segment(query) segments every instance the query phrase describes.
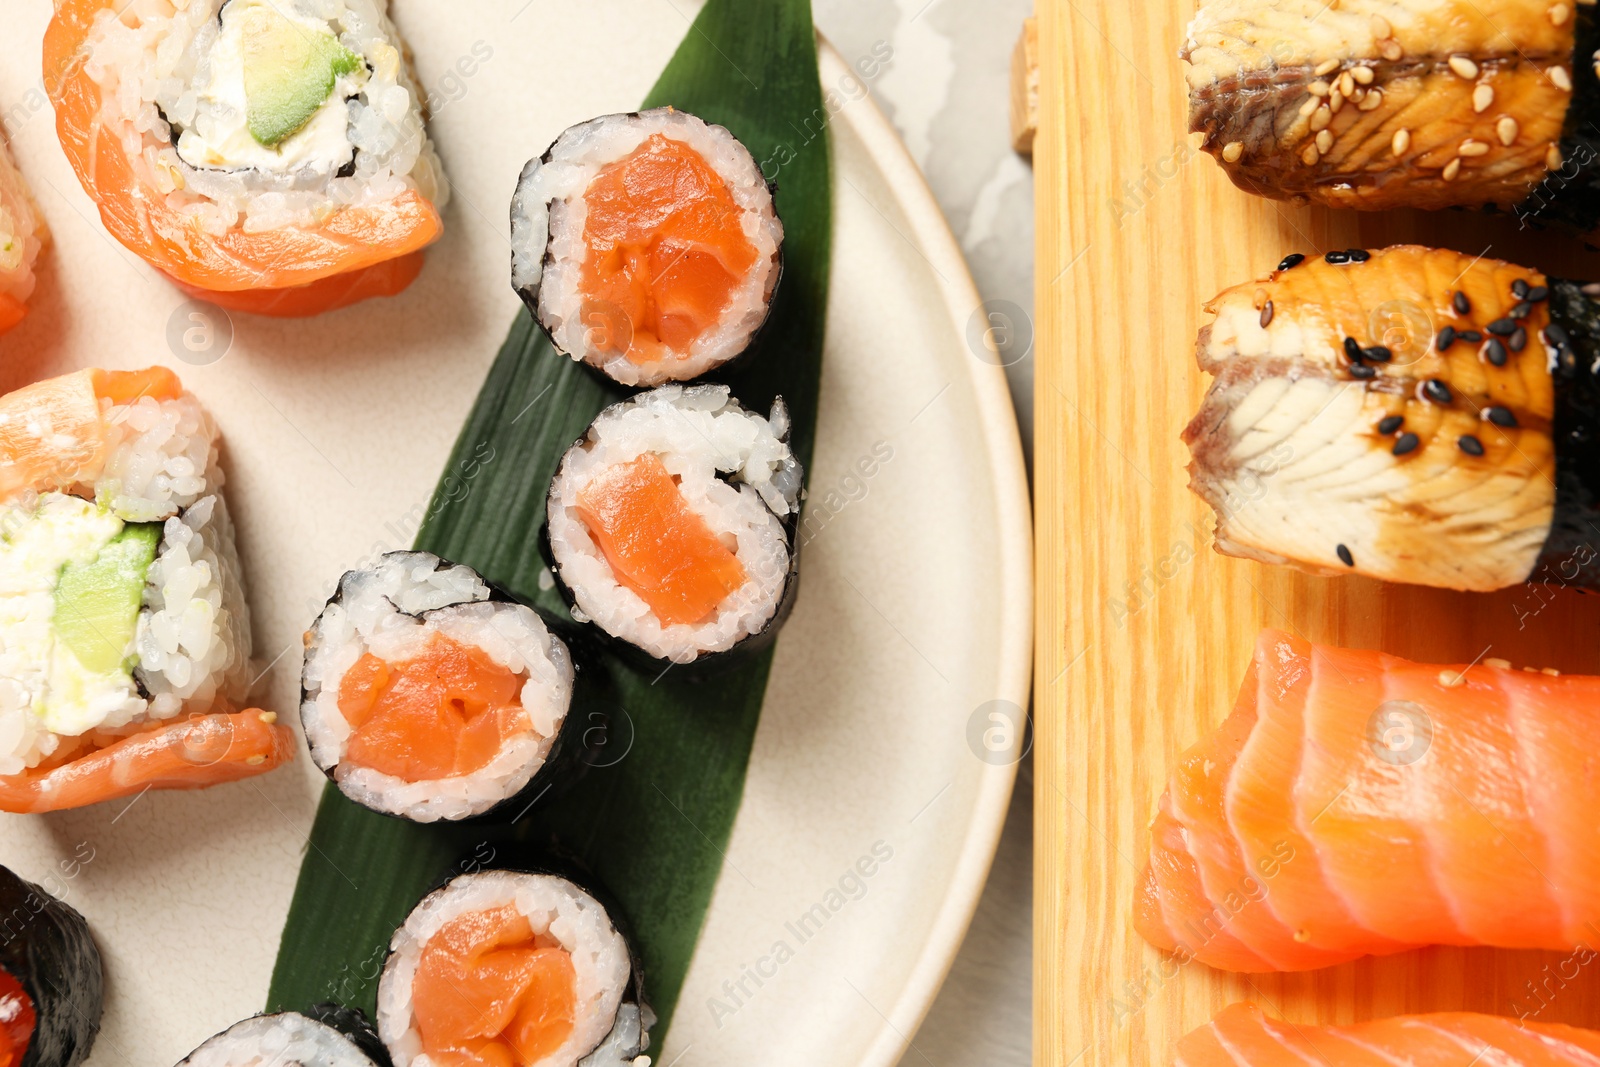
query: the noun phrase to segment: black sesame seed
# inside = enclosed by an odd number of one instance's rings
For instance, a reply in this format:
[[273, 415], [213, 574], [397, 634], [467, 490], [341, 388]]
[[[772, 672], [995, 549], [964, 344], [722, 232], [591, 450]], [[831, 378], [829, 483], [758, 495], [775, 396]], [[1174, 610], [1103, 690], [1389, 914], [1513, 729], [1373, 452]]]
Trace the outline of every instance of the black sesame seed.
[[1489, 363], [1497, 367], [1502, 367], [1506, 365], [1508, 358], [1505, 346], [1498, 338], [1491, 338], [1484, 347], [1483, 354]]
[[1525, 300], [1515, 305], [1508, 313], [1508, 317], [1515, 320], [1520, 320], [1525, 318], [1532, 312], [1532, 304]]
[[1332, 251], [1325, 253], [1324, 258], [1327, 263], [1336, 265], [1350, 263], [1350, 255], [1348, 251], [1341, 250], [1339, 251]]
[[1280, 271], [1291, 269], [1301, 263], [1306, 259], [1305, 255], [1300, 253], [1293, 253], [1288, 255], [1281, 261], [1276, 269]]
[[1566, 345], [1570, 339], [1566, 330], [1559, 324], [1553, 322], [1546, 325], [1544, 332], [1546, 339], [1558, 347]]
[[1480, 343], [1483, 339], [1483, 334], [1479, 331], [1471, 330], [1457, 332], [1457, 336], [1460, 340], [1472, 344]]
[[1463, 315], [1469, 314], [1471, 310], [1471, 302], [1463, 291], [1457, 291], [1453, 294], [1452, 301], [1453, 307], [1458, 314]]
[[1474, 435], [1468, 434], [1461, 436], [1458, 440], [1458, 446], [1464, 452], [1473, 456], [1483, 456], [1485, 452], [1482, 442]]
[[1498, 406], [1491, 406], [1484, 409], [1484, 416], [1492, 423], [1503, 428], [1514, 428], [1518, 426], [1518, 421], [1513, 411], [1509, 408]]
[[1527, 331], [1523, 328], [1518, 326], [1518, 329], [1511, 334], [1506, 343], [1511, 352], [1520, 352], [1525, 348], [1527, 341]]
[[1497, 319], [1489, 323], [1486, 328], [1489, 333], [1498, 336], [1507, 336], [1516, 331], [1517, 325], [1510, 317]]
[[1348, 372], [1352, 378], [1359, 380], [1368, 380], [1375, 379], [1378, 373], [1376, 368], [1372, 366], [1364, 364], [1353, 364], [1348, 368]]
[[1441, 329], [1437, 337], [1436, 344], [1437, 350], [1441, 352], [1446, 351], [1454, 342], [1456, 338], [1456, 333], [1453, 327], [1447, 325]]
[[1389, 363], [1393, 358], [1393, 353], [1387, 346], [1375, 345], [1363, 349], [1363, 355], [1366, 360], [1381, 363]]
[[1519, 300], [1526, 299], [1530, 290], [1526, 280], [1518, 278], [1511, 283], [1511, 291]]
[[1371, 257], [1371, 253], [1364, 249], [1347, 249], [1346, 254], [1351, 262], [1359, 263], [1368, 261]]
[[1341, 543], [1336, 546], [1336, 552], [1340, 560], [1348, 567], [1355, 567], [1353, 556], [1349, 548], [1345, 545]]
[[1407, 432], [1401, 434], [1397, 439], [1392, 449], [1392, 454], [1396, 456], [1403, 456], [1415, 450], [1420, 445], [1420, 439], [1415, 433]]
[[1380, 420], [1377, 426], [1378, 433], [1387, 436], [1395, 433], [1404, 425], [1404, 415], [1389, 415]]
[[1453, 400], [1453, 394], [1447, 383], [1439, 379], [1428, 379], [1421, 385], [1421, 391], [1424, 398], [1439, 404], [1450, 404]]
[[1343, 342], [1343, 348], [1345, 356], [1352, 362], [1360, 362], [1362, 358], [1362, 349], [1358, 342], [1352, 337], [1346, 336]]
[[1522, 297], [1532, 303], [1537, 303], [1545, 301], [1548, 297], [1549, 293], [1548, 287], [1544, 286], [1533, 286]]
[[1274, 315], [1274, 303], [1269, 299], [1265, 303], [1261, 310], [1259, 321], [1260, 327], [1264, 329], [1269, 326], [1273, 319]]

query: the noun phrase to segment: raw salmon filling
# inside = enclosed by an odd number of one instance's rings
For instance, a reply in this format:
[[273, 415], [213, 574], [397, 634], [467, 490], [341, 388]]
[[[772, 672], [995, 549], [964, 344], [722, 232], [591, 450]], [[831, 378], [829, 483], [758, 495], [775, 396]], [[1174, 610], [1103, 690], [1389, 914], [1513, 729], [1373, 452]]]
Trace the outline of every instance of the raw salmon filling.
[[719, 323], [746, 273], [755, 265], [757, 251], [741, 230], [742, 212], [722, 179], [686, 143], [655, 133], [629, 156], [602, 169], [586, 190], [587, 219], [583, 236], [589, 252], [581, 267], [581, 292], [597, 307], [619, 309], [628, 329], [610, 331], [597, 345], [612, 352], [626, 345], [627, 359], [639, 365], [676, 357]]
[[32, 1000], [19, 982], [7, 971], [0, 969], [0, 1067], [19, 1067], [27, 1053], [35, 1028], [36, 1018]]
[[424, 1051], [436, 1067], [529, 1067], [560, 1049], [572, 1033], [577, 1010], [575, 972], [570, 953], [548, 934], [536, 934], [527, 918], [510, 905], [485, 911], [467, 913], [446, 923], [423, 947], [413, 987], [416, 1017]]

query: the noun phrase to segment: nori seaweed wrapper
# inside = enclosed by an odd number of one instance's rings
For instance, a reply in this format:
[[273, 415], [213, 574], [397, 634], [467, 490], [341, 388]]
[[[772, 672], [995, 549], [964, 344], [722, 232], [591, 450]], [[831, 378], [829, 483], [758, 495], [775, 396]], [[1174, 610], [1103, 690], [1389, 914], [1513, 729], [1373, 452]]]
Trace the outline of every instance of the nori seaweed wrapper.
[[75, 1067], [87, 1057], [98, 1033], [103, 1009], [103, 975], [100, 955], [84, 918], [72, 908], [6, 868], [0, 866], [0, 966], [21, 984], [32, 1001], [36, 1016], [35, 1029], [20, 1067]]
[[348, 1038], [378, 1067], [391, 1067], [391, 1059], [375, 1028], [364, 1012], [330, 1002], [316, 1004], [305, 1013], [309, 1018], [335, 1029]]
[[1544, 335], [1554, 392], [1554, 409], [1551, 432], [1556, 458], [1556, 496], [1550, 531], [1529, 581], [1600, 589], [1600, 305], [1583, 293], [1583, 283], [1549, 279], [1549, 311], [1551, 324]]
[[1600, 77], [1595, 70], [1595, 56], [1600, 47], [1600, 13], [1593, 4], [1575, 4], [1574, 51], [1569, 70], [1573, 86], [1561, 136], [1562, 165], [1547, 176], [1524, 201], [1512, 210], [1523, 225], [1558, 225], [1588, 234], [1600, 229]]

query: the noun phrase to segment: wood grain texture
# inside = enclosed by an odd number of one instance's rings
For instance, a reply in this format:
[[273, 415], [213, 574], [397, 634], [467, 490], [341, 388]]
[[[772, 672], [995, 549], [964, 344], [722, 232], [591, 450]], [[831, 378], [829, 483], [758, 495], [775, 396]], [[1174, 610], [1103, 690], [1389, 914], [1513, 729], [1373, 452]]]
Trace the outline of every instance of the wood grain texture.
[[1462, 213], [1343, 214], [1256, 199], [1234, 188], [1188, 133], [1180, 47], [1194, 1], [1040, 0], [1041, 116], [1035, 151], [1037, 202], [1037, 356], [1035, 471], [1037, 574], [1035, 905], [1036, 1064], [1169, 1064], [1176, 1039], [1230, 1002], [1247, 998], [1295, 1021], [1336, 1022], [1430, 1010], [1467, 1009], [1594, 1026], [1600, 1023], [1600, 965], [1560, 953], [1432, 949], [1295, 975], [1233, 976], [1166, 957], [1141, 941], [1131, 927], [1131, 893], [1148, 847], [1147, 824], [1173, 761], [1227, 714], [1259, 628], [1276, 625], [1315, 641], [1384, 649], [1421, 660], [1466, 661], [1487, 652], [1518, 663], [1600, 673], [1600, 598], [1529, 588], [1479, 596], [1392, 586], [1360, 579], [1320, 579], [1223, 557], [1212, 551], [1210, 512], [1186, 490], [1188, 454], [1177, 437], [1209, 383], [1192, 356], [1201, 303], [1225, 286], [1265, 273], [1287, 252], [1416, 241], [1509, 259], [1562, 276], [1600, 278], [1600, 259], [1568, 236], [1517, 230], [1515, 221]]

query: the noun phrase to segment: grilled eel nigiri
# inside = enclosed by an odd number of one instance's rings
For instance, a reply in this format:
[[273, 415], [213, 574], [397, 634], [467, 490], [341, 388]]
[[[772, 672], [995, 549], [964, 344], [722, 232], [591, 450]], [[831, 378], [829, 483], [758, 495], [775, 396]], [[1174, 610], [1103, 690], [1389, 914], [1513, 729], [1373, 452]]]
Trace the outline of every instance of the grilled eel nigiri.
[[1600, 168], [1600, 83], [1594, 70], [1600, 33], [1592, 0], [1472, 0], [1209, 0], [1193, 19], [1183, 51], [1190, 94], [1190, 126], [1239, 187], [1271, 198], [1303, 198], [1332, 206], [1365, 209], [1494, 205], [1545, 221], [1562, 221], [1586, 230], [1600, 222], [1600, 195], [1589, 184]]
[[1591, 1067], [1600, 1060], [1600, 1033], [1560, 1024], [1536, 1023], [1485, 1014], [1453, 1012], [1395, 1017], [1350, 1025], [1320, 1026], [1270, 1021], [1252, 1004], [1238, 1003], [1223, 1010], [1210, 1023], [1191, 1032], [1179, 1042], [1173, 1067], [1377, 1067], [1400, 1064], [1494, 1067]]
[[1226, 290], [1204, 306], [1216, 319], [1198, 333], [1198, 362], [1217, 377], [1183, 436], [1191, 451], [1190, 487], [1217, 512], [1215, 547], [1224, 553], [1331, 575], [1355, 573], [1398, 582], [1484, 592], [1532, 580], [1600, 589], [1600, 308], [1580, 286], [1507, 263], [1413, 245], [1333, 253], [1311, 259], [1293, 254], [1264, 278]]
[[1220, 969], [1247, 972], [1308, 970], [1427, 944], [1566, 950], [1593, 942], [1600, 925], [1600, 838], [1594, 818], [1600, 807], [1600, 678], [1518, 670], [1496, 658], [1466, 667], [1419, 664], [1379, 652], [1316, 646], [1282, 632], [1264, 631], [1229, 719], [1180, 758], [1151, 825], [1151, 851], [1135, 896], [1135, 928], [1152, 945]]

